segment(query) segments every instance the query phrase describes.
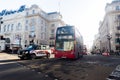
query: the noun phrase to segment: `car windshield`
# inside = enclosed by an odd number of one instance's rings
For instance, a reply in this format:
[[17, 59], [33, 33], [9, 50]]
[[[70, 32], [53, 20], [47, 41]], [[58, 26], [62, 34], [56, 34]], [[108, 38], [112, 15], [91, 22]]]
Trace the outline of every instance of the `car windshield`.
[[27, 49], [30, 49], [34, 46], [31, 45], [30, 47], [29, 45]]

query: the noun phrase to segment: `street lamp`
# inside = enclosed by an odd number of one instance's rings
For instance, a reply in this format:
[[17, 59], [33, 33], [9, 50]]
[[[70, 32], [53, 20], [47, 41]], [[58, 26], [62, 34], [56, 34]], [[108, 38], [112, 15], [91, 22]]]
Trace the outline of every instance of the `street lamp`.
[[112, 37], [109, 35], [107, 35], [107, 38], [109, 42], [109, 52], [111, 52], [111, 42], [110, 41]]

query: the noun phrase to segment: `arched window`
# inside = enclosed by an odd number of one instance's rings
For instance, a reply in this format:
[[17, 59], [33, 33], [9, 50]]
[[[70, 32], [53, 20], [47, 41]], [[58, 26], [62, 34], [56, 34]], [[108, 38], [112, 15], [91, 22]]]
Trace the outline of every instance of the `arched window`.
[[26, 12], [26, 16], [30, 15], [29, 14], [29, 12]]
[[9, 31], [10, 25], [10, 23], [7, 27], [7, 31]]
[[6, 25], [4, 25], [4, 32], [6, 32]]
[[32, 10], [32, 14], [35, 14], [35, 10]]
[[35, 26], [31, 26], [30, 29], [30, 31], [35, 31]]
[[28, 26], [25, 26], [25, 30], [28, 30]]
[[13, 31], [14, 27], [13, 29], [14, 24], [12, 24], [11, 27], [11, 31]]
[[22, 28], [22, 27], [21, 23], [18, 23], [17, 27], [16, 25], [16, 30], [21, 30]]

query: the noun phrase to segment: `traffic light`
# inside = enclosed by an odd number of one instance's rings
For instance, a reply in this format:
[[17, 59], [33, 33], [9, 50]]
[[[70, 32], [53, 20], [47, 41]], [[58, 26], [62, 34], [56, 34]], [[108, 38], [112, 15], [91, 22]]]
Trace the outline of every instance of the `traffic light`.
[[4, 39], [3, 38], [3, 36], [0, 36], [0, 40]]
[[1, 24], [3, 24], [3, 21], [1, 21]]
[[2, 36], [0, 36], [0, 40], [4, 40], [6, 39]]

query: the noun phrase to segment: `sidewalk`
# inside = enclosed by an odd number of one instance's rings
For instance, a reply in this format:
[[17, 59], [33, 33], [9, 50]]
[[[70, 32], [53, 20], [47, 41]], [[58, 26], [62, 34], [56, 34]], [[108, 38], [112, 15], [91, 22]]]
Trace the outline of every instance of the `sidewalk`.
[[8, 60], [19, 59], [17, 55], [15, 54], [2, 53], [0, 53], [0, 61], [3, 60]]

